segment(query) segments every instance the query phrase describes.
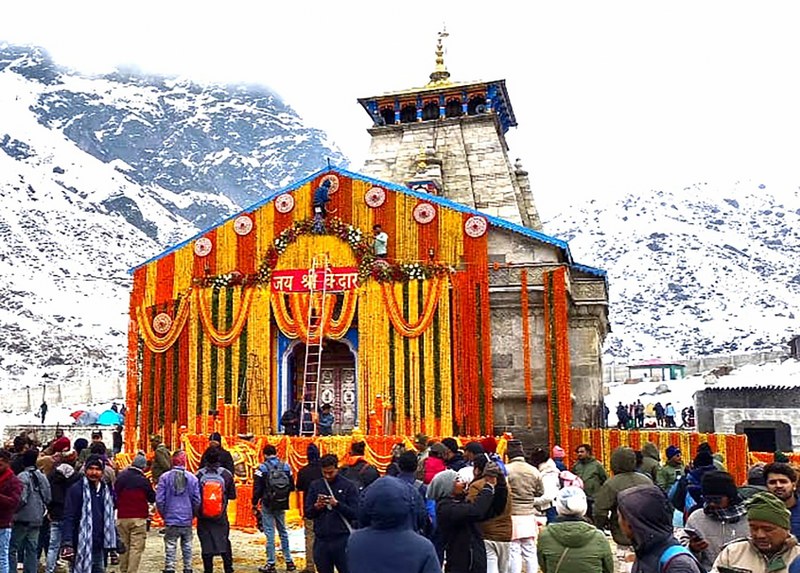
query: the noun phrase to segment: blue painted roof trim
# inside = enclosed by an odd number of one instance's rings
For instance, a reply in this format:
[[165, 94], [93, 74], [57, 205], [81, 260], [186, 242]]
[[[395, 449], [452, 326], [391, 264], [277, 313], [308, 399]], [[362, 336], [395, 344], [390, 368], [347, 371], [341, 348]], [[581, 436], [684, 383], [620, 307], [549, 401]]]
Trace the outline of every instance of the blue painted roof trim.
[[129, 274], [139, 268], [157, 260], [185, 246], [206, 234], [210, 230], [216, 228], [233, 219], [243, 214], [249, 213], [272, 201], [279, 195], [299, 188], [325, 173], [334, 172], [355, 179], [365, 181], [384, 188], [402, 193], [461, 212], [482, 216], [493, 226], [511, 231], [536, 240], [562, 249], [567, 263], [574, 267], [589, 273], [605, 277], [605, 271], [584, 266], [574, 264], [567, 242], [520, 225], [489, 215], [442, 197], [420, 192], [398, 184], [384, 181], [337, 167], [330, 166], [322, 169], [300, 180], [275, 191], [263, 199], [236, 213], [210, 227], [133, 267], [128, 270]]
[[594, 267], [573, 263], [571, 267], [579, 271], [594, 275], [600, 277], [607, 278], [607, 273], [605, 270]]

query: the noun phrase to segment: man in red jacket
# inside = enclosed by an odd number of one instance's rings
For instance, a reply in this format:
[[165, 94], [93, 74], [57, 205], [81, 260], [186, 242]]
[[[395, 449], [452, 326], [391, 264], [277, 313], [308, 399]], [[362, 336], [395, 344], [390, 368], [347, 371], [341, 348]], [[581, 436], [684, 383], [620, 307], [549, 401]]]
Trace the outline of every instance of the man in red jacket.
[[0, 571], [9, 571], [9, 547], [11, 535], [11, 522], [19, 504], [23, 488], [22, 482], [16, 476], [10, 467], [11, 453], [4, 449], [0, 449]]
[[145, 549], [146, 537], [146, 524], [149, 511], [149, 503], [155, 503], [155, 493], [150, 482], [144, 475], [143, 471], [146, 465], [146, 459], [143, 452], [138, 452], [133, 461], [131, 466], [119, 474], [114, 484], [114, 488], [117, 499], [117, 525], [121, 539], [127, 548], [127, 552], [120, 554], [120, 573], [138, 573], [141, 557]]

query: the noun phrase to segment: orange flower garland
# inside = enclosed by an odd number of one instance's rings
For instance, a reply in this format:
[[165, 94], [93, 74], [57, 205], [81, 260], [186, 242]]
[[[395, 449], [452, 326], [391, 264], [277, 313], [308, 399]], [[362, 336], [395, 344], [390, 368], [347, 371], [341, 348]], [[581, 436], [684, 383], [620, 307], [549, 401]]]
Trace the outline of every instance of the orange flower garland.
[[188, 292], [181, 300], [175, 317], [169, 329], [164, 335], [160, 336], [153, 331], [149, 317], [147, 317], [143, 305], [136, 306], [136, 319], [140, 334], [144, 342], [151, 351], [158, 353], [162, 353], [169, 349], [176, 341], [186, 323], [188, 317], [190, 312], [190, 297]]
[[410, 338], [416, 338], [423, 334], [430, 326], [440, 298], [444, 281], [443, 277], [434, 277], [427, 297], [424, 302], [423, 310], [415, 322], [405, 320], [399, 306], [393, 290], [393, 283], [381, 283], [383, 299], [391, 321], [396, 330], [403, 336]]
[[[285, 295], [281, 293], [276, 292], [271, 295], [273, 312], [276, 322], [283, 333], [288, 337], [293, 339], [300, 338], [304, 343], [309, 343], [308, 327], [307, 323], [310, 300], [310, 295], [306, 293], [288, 293], [290, 309], [287, 309]], [[324, 324], [324, 334], [327, 338], [340, 339], [345, 336], [352, 324], [355, 314], [358, 295], [356, 291], [344, 291], [343, 302], [338, 318], [333, 317], [336, 304], [336, 295], [332, 293], [326, 294], [324, 314], [321, 318]], [[319, 300], [314, 305], [319, 308]]]
[[231, 346], [239, 337], [249, 316], [249, 312], [255, 290], [254, 288], [244, 288], [242, 295], [242, 303], [238, 314], [234, 320], [232, 327], [227, 332], [223, 332], [215, 327], [211, 318], [210, 311], [207, 306], [203, 304], [202, 295], [198, 290], [194, 291], [194, 298], [199, 310], [199, 315], [206, 334], [215, 345], [223, 347]]
[[528, 428], [532, 428], [532, 373], [531, 362], [529, 304], [527, 273], [526, 269], [520, 270], [521, 296], [520, 302], [522, 319], [523, 370], [524, 372], [524, 385], [526, 400], [526, 419]]
[[560, 445], [568, 451], [569, 430], [572, 422], [572, 394], [571, 389], [566, 282], [566, 268], [562, 267], [553, 271], [544, 273], [544, 336], [546, 382], [549, 400], [549, 432], [551, 446]]

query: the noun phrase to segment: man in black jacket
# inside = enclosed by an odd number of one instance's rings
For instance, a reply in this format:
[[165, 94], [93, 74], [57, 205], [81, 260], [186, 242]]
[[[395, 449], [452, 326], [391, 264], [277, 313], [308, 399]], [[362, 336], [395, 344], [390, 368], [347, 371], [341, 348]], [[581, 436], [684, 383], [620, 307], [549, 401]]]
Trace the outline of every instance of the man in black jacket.
[[258, 570], [262, 573], [276, 573], [276, 556], [274, 539], [276, 528], [281, 541], [281, 548], [287, 567], [287, 571], [295, 571], [296, 567], [293, 562], [289, 546], [288, 534], [285, 524], [285, 512], [290, 508], [290, 492], [295, 490], [290, 466], [278, 458], [275, 446], [268, 444], [263, 448], [264, 462], [255, 470], [252, 503], [254, 513], [258, 513], [258, 504], [261, 503], [262, 524], [266, 538], [267, 563]]
[[218, 448], [220, 461], [219, 466], [228, 470], [232, 476], [235, 476], [233, 455], [222, 447], [222, 438], [220, 433], [216, 432], [210, 434], [208, 447], [201, 458], [200, 468], [208, 466], [207, 453], [210, 448]]
[[[308, 464], [299, 470], [296, 482], [296, 489], [301, 492], [307, 497], [310, 486], [314, 481], [322, 478], [322, 470], [320, 464], [320, 454], [319, 450], [315, 444], [310, 443], [307, 448], [307, 456]], [[313, 521], [306, 515], [304, 515], [304, 531], [306, 555], [306, 567], [302, 573], [314, 573], [315, 567], [313, 556], [314, 536], [313, 528], [314, 526]]]
[[339, 573], [348, 573], [346, 554], [346, 547], [352, 528], [351, 522], [356, 519], [359, 501], [358, 487], [355, 483], [339, 475], [337, 455], [329, 454], [320, 459], [323, 477], [313, 482], [310, 486], [304, 502], [305, 515], [314, 521], [314, 562], [319, 573], [333, 573], [335, 566]]
[[49, 546], [46, 557], [46, 573], [54, 573], [61, 545], [61, 522], [63, 518], [66, 492], [80, 477], [72, 465], [64, 462], [56, 466], [47, 477], [51, 487], [51, 500], [47, 507], [50, 524], [50, 535]]

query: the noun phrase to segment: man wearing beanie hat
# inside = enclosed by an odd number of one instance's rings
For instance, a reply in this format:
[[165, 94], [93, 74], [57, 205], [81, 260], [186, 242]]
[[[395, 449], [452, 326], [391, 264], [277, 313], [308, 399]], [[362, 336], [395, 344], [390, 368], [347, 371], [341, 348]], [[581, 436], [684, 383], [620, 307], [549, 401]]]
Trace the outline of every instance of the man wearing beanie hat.
[[658, 471], [656, 484], [668, 493], [674, 483], [678, 481], [683, 475], [683, 464], [681, 451], [676, 445], [671, 445], [666, 448], [665, 456], [666, 462]]
[[138, 573], [141, 558], [145, 548], [148, 516], [150, 503], [155, 503], [156, 499], [155, 493], [150, 482], [144, 475], [146, 460], [144, 452], [139, 451], [135, 457], [131, 465], [120, 473], [114, 483], [118, 509], [117, 524], [118, 530], [124, 545], [129, 549], [120, 556], [120, 573]]
[[[614, 560], [610, 545], [604, 534], [584, 519], [587, 508], [587, 499], [583, 490], [576, 487], [565, 487], [560, 490], [555, 502], [555, 506], [558, 514], [556, 521], [543, 529], [539, 537], [537, 547], [538, 562], [542, 564], [542, 568], [549, 573], [557, 571], [570, 572], [614, 573]], [[536, 569], [528, 565], [528, 572]]]
[[508, 458], [507, 468], [508, 474], [508, 482], [511, 498], [512, 537], [510, 548], [510, 570], [514, 573], [521, 572], [523, 561], [529, 571], [535, 571], [538, 566], [536, 562], [536, 538], [538, 533], [535, 500], [545, 494], [540, 473], [537, 468], [526, 462], [522, 445], [519, 440], [508, 440], [506, 454]]
[[731, 543], [723, 548], [715, 561], [711, 572], [722, 573], [726, 571], [746, 571], [754, 573], [785, 573], [790, 563], [800, 556], [800, 548], [795, 537], [790, 533], [790, 513], [781, 500], [769, 492], [759, 492], [747, 501], [747, 518], [751, 534], [748, 539]]
[[798, 503], [797, 490], [797, 473], [790, 464], [774, 462], [764, 467], [764, 472], [767, 489], [777, 497], [782, 500], [791, 514], [791, 528], [792, 533], [795, 537], [800, 539], [800, 503]]
[[734, 478], [728, 472], [713, 471], [703, 475], [702, 486], [702, 495], [704, 502], [702, 509], [693, 512], [686, 522], [684, 530], [678, 537], [682, 544], [688, 547], [706, 570], [710, 569], [723, 546], [735, 540], [746, 538], [750, 534], [746, 516], [746, 508], [739, 497]]
[[232, 476], [235, 475], [235, 466], [232, 454], [222, 446], [222, 438], [220, 433], [216, 432], [210, 434], [208, 446], [204, 452], [200, 462], [200, 468], [208, 466], [207, 455], [208, 450], [212, 448], [218, 448], [219, 451], [220, 467], [227, 469], [231, 474]]
[[564, 471], [568, 469], [564, 463], [565, 453], [563, 448], [556, 444], [552, 449], [551, 456], [557, 467], [560, 471]]

